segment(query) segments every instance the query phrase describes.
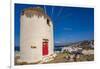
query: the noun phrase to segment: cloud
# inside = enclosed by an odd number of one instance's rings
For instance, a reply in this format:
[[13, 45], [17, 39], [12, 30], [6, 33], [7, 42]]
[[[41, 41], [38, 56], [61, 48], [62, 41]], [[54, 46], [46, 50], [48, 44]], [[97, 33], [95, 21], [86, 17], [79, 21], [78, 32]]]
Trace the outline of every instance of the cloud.
[[60, 41], [55, 41], [55, 43], [63, 43]]
[[72, 28], [64, 28], [65, 31], [72, 31]]

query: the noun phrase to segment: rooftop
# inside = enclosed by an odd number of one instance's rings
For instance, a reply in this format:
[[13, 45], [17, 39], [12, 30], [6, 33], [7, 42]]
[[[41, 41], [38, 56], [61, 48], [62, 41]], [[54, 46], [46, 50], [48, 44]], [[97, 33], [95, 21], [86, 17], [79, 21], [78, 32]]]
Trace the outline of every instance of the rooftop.
[[31, 17], [35, 15], [42, 16], [44, 16], [44, 18], [49, 18], [47, 19], [51, 20], [49, 16], [45, 13], [43, 8], [39, 7], [33, 7], [35, 8], [31, 7], [29, 8], [23, 9], [21, 15], [26, 15], [27, 17]]

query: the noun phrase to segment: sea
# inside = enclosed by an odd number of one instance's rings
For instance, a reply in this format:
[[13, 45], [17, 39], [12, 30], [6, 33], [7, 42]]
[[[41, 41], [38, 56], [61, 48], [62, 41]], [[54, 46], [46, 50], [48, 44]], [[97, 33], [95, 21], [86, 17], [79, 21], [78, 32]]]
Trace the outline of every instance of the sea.
[[[54, 51], [61, 51], [62, 48], [66, 46], [54, 46]], [[15, 51], [20, 51], [20, 47], [19, 46], [15, 46]]]

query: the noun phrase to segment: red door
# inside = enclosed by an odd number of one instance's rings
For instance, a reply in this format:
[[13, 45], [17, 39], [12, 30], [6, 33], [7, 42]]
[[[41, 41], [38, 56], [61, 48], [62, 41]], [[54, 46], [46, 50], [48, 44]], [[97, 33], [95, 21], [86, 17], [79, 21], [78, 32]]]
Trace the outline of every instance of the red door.
[[43, 56], [48, 55], [48, 42], [43, 42], [42, 54]]

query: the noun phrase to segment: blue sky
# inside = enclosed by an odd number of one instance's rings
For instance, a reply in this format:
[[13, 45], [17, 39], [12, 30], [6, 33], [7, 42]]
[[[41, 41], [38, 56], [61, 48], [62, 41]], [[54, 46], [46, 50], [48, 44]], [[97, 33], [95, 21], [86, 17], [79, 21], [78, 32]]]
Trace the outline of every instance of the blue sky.
[[85, 40], [93, 40], [94, 38], [94, 9], [92, 8], [75, 7], [63, 6], [64, 7], [58, 6], [51, 6], [45, 5], [45, 7], [43, 5], [39, 5], [25, 4], [15, 4], [15, 15], [14, 13], [15, 19], [15, 33], [14, 31], [15, 37], [15, 46], [19, 46], [20, 44], [20, 14], [23, 9], [31, 7], [38, 7], [38, 6], [42, 8], [46, 8], [45, 9], [46, 12], [48, 16], [50, 16], [53, 22], [54, 30], [54, 43], [62, 43], [75, 42]]

